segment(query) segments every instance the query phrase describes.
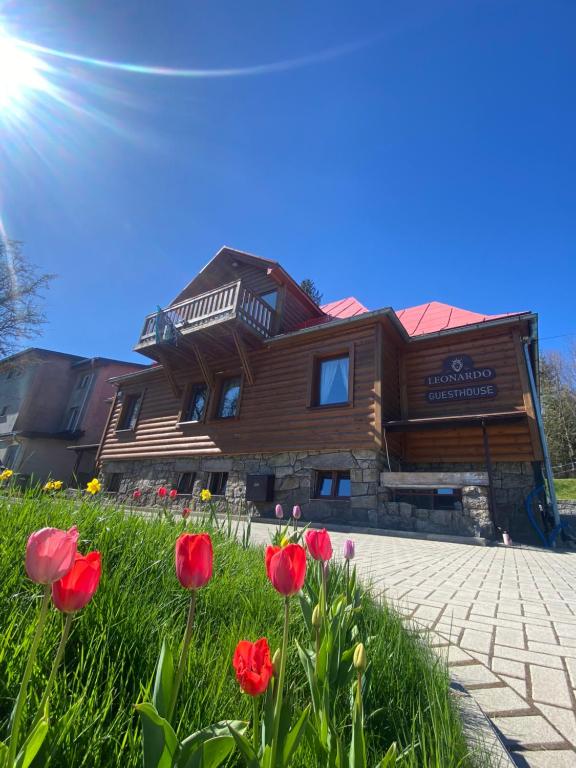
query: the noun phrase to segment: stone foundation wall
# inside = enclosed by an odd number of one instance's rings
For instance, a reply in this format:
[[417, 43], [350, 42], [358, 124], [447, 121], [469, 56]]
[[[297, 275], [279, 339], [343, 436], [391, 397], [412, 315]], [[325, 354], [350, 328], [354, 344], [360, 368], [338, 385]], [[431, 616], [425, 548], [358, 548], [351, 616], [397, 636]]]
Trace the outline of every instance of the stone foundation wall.
[[[160, 485], [175, 489], [180, 473], [191, 472], [197, 474], [192, 495], [179, 497], [174, 505], [178, 507], [200, 505], [200, 491], [207, 486], [211, 472], [228, 472], [226, 502], [253, 515], [273, 516], [275, 503], [281, 503], [288, 515], [294, 504], [300, 504], [305, 520], [346, 523], [401, 530], [474, 536], [495, 536], [488, 510], [488, 489], [480, 486], [464, 487], [461, 510], [428, 510], [392, 501], [389, 492], [380, 485], [380, 474], [385, 468], [384, 455], [375, 451], [343, 451], [326, 453], [319, 451], [300, 451], [274, 454], [255, 454], [232, 457], [216, 457], [103, 462], [102, 474], [105, 486], [110, 473], [122, 473], [118, 498], [131, 503], [134, 489], [138, 488], [143, 494], [139, 504], [148, 506], [159, 503], [156, 492]], [[494, 478], [497, 527], [504, 528], [515, 534], [525, 523], [524, 498], [535, 486], [532, 466], [528, 463], [495, 463]], [[351, 499], [326, 500], [313, 498], [315, 473], [322, 470], [349, 470], [351, 483]], [[245, 502], [247, 474], [274, 474], [274, 501], [266, 503]], [[400, 468], [405, 471], [440, 472], [485, 471], [484, 465], [475, 464], [436, 464], [404, 465]]]
[[558, 507], [560, 515], [566, 515], [567, 517], [576, 518], [576, 500], [558, 500]]
[[[200, 491], [208, 486], [210, 472], [229, 472], [225, 499], [236, 508], [242, 507], [251, 514], [273, 517], [275, 504], [280, 503], [285, 507], [286, 514], [290, 513], [293, 505], [300, 504], [305, 520], [343, 522], [365, 525], [369, 523], [369, 515], [378, 505], [378, 482], [383, 460], [378, 452], [366, 451], [348, 451], [325, 453], [317, 451], [303, 452], [273, 454], [254, 454], [235, 457], [224, 457], [162, 460], [106, 461], [102, 469], [104, 488], [111, 473], [121, 473], [122, 477], [118, 498], [130, 503], [135, 487], [142, 491], [141, 506], [158, 503], [156, 492], [159, 487], [176, 488], [180, 473], [190, 472], [197, 473], [192, 496], [180, 496], [174, 503], [177, 507], [196, 506], [200, 503]], [[339, 500], [313, 499], [315, 472], [321, 470], [346, 470], [350, 472], [352, 498]], [[245, 502], [247, 474], [271, 474], [275, 476], [273, 501], [266, 503]]]

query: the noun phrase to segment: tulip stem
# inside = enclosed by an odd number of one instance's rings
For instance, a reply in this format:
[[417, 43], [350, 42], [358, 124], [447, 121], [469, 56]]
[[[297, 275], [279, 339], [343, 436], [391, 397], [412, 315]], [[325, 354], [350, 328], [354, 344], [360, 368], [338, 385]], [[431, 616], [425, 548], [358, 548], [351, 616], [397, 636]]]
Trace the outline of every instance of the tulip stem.
[[36, 715], [32, 724], [31, 731], [34, 729], [42, 717], [44, 713], [56, 676], [58, 670], [63, 657], [64, 651], [66, 646], [73, 620], [73, 614], [68, 613], [65, 620], [60, 641], [53, 663], [50, 675], [41, 701]]
[[11, 768], [14, 763], [16, 756], [22, 715], [26, 697], [28, 684], [31, 676], [38, 648], [46, 621], [48, 613], [51, 591], [51, 584], [46, 584], [42, 601], [37, 621], [35, 633], [31, 645], [26, 665], [19, 692], [11, 718], [12, 722], [7, 759], [5, 764]]
[[346, 579], [346, 591], [347, 601], [349, 604], [351, 600], [350, 579], [350, 561], [348, 558], [346, 561], [347, 578]]
[[252, 696], [253, 704], [253, 744], [254, 750], [258, 755], [259, 747], [259, 696]]
[[271, 749], [271, 753], [270, 768], [275, 768], [276, 764], [276, 758], [278, 747], [278, 742], [279, 730], [283, 700], [283, 694], [288, 644], [289, 612], [290, 604], [289, 597], [285, 596], [285, 603], [284, 628], [283, 634], [280, 670], [278, 681], [278, 690], [274, 718], [273, 737]]
[[179, 689], [183, 675], [187, 660], [188, 652], [191, 640], [195, 613], [196, 601], [196, 590], [192, 590], [186, 627], [181, 652], [178, 663], [170, 704], [167, 715], [167, 719], [170, 723], [173, 715], [176, 704]]

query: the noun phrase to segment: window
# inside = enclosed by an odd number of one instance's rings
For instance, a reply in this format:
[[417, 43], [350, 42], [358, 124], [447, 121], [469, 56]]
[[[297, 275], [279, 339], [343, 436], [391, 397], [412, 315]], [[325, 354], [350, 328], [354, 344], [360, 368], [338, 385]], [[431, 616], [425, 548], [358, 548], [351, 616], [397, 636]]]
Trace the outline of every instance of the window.
[[69, 409], [66, 421], [65, 431], [73, 432], [76, 428], [79, 414], [79, 408], [75, 406]]
[[460, 488], [398, 488], [393, 491], [393, 501], [407, 503], [422, 509], [437, 510], [462, 510], [462, 492]]
[[8, 407], [9, 406], [3, 406], [2, 410], [0, 412], [0, 417], [5, 417], [7, 413]]
[[224, 496], [226, 492], [226, 488], [228, 479], [228, 472], [212, 472], [209, 476], [208, 488], [213, 495], [218, 496]]
[[315, 498], [327, 498], [334, 499], [349, 498], [351, 493], [350, 474], [348, 471], [322, 471], [317, 473], [315, 491]]
[[107, 479], [106, 490], [111, 493], [119, 493], [121, 481], [123, 476], [122, 473], [111, 473]]
[[240, 377], [234, 377], [223, 381], [221, 387], [217, 414], [218, 418], [232, 418], [237, 416], [240, 395], [241, 383]]
[[274, 290], [260, 295], [260, 299], [267, 303], [271, 309], [275, 310], [277, 306], [278, 291]]
[[195, 422], [202, 421], [205, 415], [208, 398], [208, 387], [204, 384], [198, 384], [192, 386], [184, 408], [182, 412], [182, 422]]
[[139, 415], [142, 397], [141, 393], [126, 395], [118, 421], [117, 430], [132, 430], [135, 428]]
[[312, 406], [324, 406], [345, 404], [349, 403], [350, 356], [347, 354], [334, 357], [315, 360], [314, 383], [314, 395], [312, 399]]
[[80, 389], [85, 389], [88, 385], [91, 379], [91, 374], [85, 374], [78, 379], [77, 388]]
[[192, 472], [186, 472], [180, 474], [178, 478], [177, 486], [177, 490], [179, 495], [190, 495], [193, 491], [194, 484], [195, 482], [196, 474]]

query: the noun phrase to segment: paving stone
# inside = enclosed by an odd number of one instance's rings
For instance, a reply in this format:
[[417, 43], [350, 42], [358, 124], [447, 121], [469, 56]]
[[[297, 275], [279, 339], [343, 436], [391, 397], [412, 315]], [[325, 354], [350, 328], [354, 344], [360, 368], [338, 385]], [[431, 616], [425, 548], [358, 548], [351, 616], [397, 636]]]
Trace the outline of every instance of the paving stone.
[[512, 746], [525, 745], [531, 744], [538, 745], [562, 743], [564, 740], [561, 734], [554, 729], [542, 716], [536, 715], [531, 715], [527, 716], [499, 717], [493, 718], [493, 723], [502, 734], [507, 743]]
[[532, 692], [532, 697], [535, 702], [541, 702], [566, 707], [572, 707], [572, 702], [566, 674], [561, 670], [553, 670], [538, 666], [530, 665], [530, 676]]
[[548, 655], [530, 651], [524, 651], [520, 649], [513, 649], [505, 646], [495, 645], [493, 650], [494, 656], [544, 666], [555, 669], [562, 669], [562, 664], [561, 659], [556, 656]]
[[516, 763], [519, 768], [576, 768], [576, 753], [568, 750], [533, 750], [520, 753], [512, 753]]
[[521, 629], [513, 629], [497, 626], [496, 633], [495, 642], [501, 645], [523, 649], [525, 648], [524, 634]]
[[526, 674], [525, 664], [515, 661], [494, 656], [491, 665], [492, 669], [495, 673], [507, 675], [524, 679]]
[[542, 704], [538, 704], [538, 709], [540, 709], [546, 717], [554, 726], [573, 746], [576, 745], [576, 718], [573, 712], [569, 710], [553, 706]]
[[439, 646], [432, 649], [435, 654], [446, 661], [449, 665], [467, 663], [473, 662], [473, 658], [468, 654], [457, 646], [453, 645], [447, 645], [443, 646]]
[[520, 695], [522, 698], [527, 699], [527, 685], [525, 680], [507, 676], [503, 675], [500, 675], [500, 679]]
[[490, 651], [492, 641], [492, 637], [491, 633], [478, 631], [473, 629], [465, 629], [460, 645], [462, 648], [477, 651], [484, 653], [489, 653]]
[[456, 666], [451, 669], [451, 676], [459, 683], [465, 687], [473, 685], [487, 685], [500, 682], [498, 678], [485, 667], [481, 664], [476, 664], [465, 666]]
[[566, 666], [567, 666], [572, 686], [576, 688], [576, 660], [568, 658], [566, 660]]
[[530, 709], [530, 705], [525, 701], [514, 691], [507, 687], [495, 688], [475, 689], [472, 694], [485, 713], [489, 715], [496, 713], [510, 712]]
[[561, 656], [576, 658], [576, 648], [573, 647], [561, 646], [557, 644], [543, 643], [528, 641], [528, 648], [530, 651], [544, 655]]
[[537, 626], [527, 623], [526, 626], [526, 633], [529, 640], [547, 643], [556, 643], [556, 638], [551, 627], [543, 627]]

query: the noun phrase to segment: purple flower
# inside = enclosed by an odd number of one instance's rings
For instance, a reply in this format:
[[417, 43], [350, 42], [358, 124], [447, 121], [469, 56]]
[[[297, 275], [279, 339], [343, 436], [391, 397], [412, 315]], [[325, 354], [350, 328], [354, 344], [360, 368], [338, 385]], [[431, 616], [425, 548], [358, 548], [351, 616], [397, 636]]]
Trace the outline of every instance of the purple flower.
[[353, 540], [347, 539], [344, 544], [343, 551], [343, 555], [346, 560], [354, 559], [355, 555], [355, 544]]
[[300, 519], [302, 515], [301, 509], [299, 505], [295, 505], [293, 508], [292, 515], [295, 520], [300, 520]]
[[275, 508], [275, 515], [277, 519], [282, 519], [284, 514], [283, 511], [281, 504], [277, 504]]

